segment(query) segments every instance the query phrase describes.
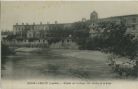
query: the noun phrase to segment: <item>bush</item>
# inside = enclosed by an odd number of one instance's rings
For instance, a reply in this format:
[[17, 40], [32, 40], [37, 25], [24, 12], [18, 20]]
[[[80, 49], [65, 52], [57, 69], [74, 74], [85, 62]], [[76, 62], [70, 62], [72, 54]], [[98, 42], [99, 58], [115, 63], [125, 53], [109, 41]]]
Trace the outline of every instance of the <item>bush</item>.
[[12, 54], [13, 53], [9, 48], [7, 45], [2, 44], [1, 47], [1, 54], [2, 56], [6, 56]]
[[[127, 34], [125, 33], [127, 29], [125, 25], [123, 23], [119, 24], [111, 23], [106, 23], [107, 24], [108, 25], [104, 25], [101, 22], [98, 28], [99, 29], [104, 29], [104, 32], [100, 33], [100, 36], [98, 35], [92, 38], [87, 38], [85, 45], [85, 48], [89, 50], [99, 50], [99, 49], [105, 52], [113, 53], [117, 55], [124, 56], [125, 56], [131, 59], [135, 59], [136, 55], [137, 57], [138, 51], [138, 40], [134, 39], [135, 36], [131, 34]], [[110, 32], [107, 32], [107, 30], [110, 30]]]

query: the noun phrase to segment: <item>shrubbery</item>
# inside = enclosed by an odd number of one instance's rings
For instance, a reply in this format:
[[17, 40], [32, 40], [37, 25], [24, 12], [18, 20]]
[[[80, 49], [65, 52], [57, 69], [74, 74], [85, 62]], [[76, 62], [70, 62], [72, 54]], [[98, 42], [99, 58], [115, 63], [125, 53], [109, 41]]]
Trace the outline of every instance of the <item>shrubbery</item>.
[[[126, 34], [126, 30], [127, 30], [126, 26], [122, 23], [120, 24], [110, 23], [106, 23], [108, 25], [104, 25], [105, 23], [100, 23], [102, 24], [98, 27], [100, 28], [100, 26], [105, 29], [104, 32], [100, 33], [100, 36], [96, 36], [92, 38], [88, 38], [86, 42], [86, 49], [93, 50], [97, 50], [97, 49], [99, 50], [100, 48], [101, 51], [113, 53], [117, 55], [125, 56], [131, 59], [133, 59], [137, 56], [138, 48], [138, 40], [133, 38], [135, 37], [135, 36], [131, 34]], [[105, 31], [107, 30], [111, 30], [109, 32]]]
[[[90, 37], [89, 30], [90, 22], [75, 22], [77, 23], [73, 23], [71, 27], [66, 27], [66, 28], [61, 25], [56, 25], [48, 31], [54, 35], [50, 36], [54, 38], [49, 39], [49, 43], [55, 43], [63, 40], [71, 34], [72, 36], [72, 40], [78, 44], [80, 48], [80, 49], [95, 50], [101, 50], [99, 51], [114, 53], [114, 54], [129, 57], [130, 59], [134, 59], [137, 55], [138, 49], [138, 40], [134, 39], [134, 35], [130, 34], [126, 34], [127, 27], [126, 26], [122, 21], [121, 24], [117, 24], [113, 22], [104, 22], [98, 23], [98, 27], [96, 28], [100, 33], [97, 34], [99, 35], [92, 37]], [[103, 33], [99, 31], [101, 30], [103, 30], [104, 29]]]
[[14, 53], [14, 51], [10, 49], [7, 45], [1, 44], [1, 56], [3, 57]]

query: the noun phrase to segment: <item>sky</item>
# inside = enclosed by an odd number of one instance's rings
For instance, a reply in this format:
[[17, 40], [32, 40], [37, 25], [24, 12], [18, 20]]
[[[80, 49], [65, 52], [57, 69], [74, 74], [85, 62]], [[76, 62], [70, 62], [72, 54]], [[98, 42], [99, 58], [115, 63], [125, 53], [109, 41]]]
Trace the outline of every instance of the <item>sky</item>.
[[26, 23], [32, 24], [34, 21], [37, 25], [38, 24], [41, 22], [44, 24], [48, 23], [46, 22], [53, 23], [56, 21], [58, 21], [58, 23], [70, 23], [74, 22], [79, 21], [83, 18], [89, 19], [90, 17], [90, 13], [94, 11], [96, 11], [98, 14], [99, 18], [104, 18], [113, 16], [117, 16], [134, 14], [138, 14], [138, 2], [134, 1], [118, 1], [120, 2], [114, 1], [115, 2], [111, 1], [97, 1], [99, 2], [94, 1], [88, 2], [84, 1], [70, 2], [64, 1], [56, 2], [36, 1], [11, 1], [13, 2], [7, 1], [2, 1], [1, 4], [0, 18], [1, 26], [1, 30], [11, 30], [13, 29], [13, 25], [17, 23], [19, 24]]

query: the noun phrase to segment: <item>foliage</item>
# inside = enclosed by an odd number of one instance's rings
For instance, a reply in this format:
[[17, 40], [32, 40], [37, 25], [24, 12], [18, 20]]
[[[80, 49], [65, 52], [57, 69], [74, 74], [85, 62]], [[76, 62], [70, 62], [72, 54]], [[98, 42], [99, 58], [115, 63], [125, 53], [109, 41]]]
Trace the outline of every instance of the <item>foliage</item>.
[[2, 57], [12, 54], [13, 54], [13, 51], [11, 50], [10, 49], [7, 45], [1, 44], [1, 53]]
[[60, 26], [60, 24], [56, 24], [51, 26], [49, 31], [48, 32], [47, 36], [49, 39], [48, 40], [49, 44], [54, 43], [61, 41], [65, 39], [71, 35], [73, 40], [79, 44], [79, 45], [83, 45], [81, 44], [85, 43], [85, 39], [88, 37], [89, 37], [89, 33], [88, 24], [80, 22], [77, 22], [70, 25], [72, 26], [69, 27], [63, 27], [65, 26], [61, 24]]
[[98, 36], [91, 38], [87, 39], [87, 43], [85, 44], [87, 44], [86, 49], [93, 50], [99, 50], [99, 49], [105, 52], [111, 52], [117, 55], [126, 56], [130, 58], [130, 59], [134, 59], [137, 55], [138, 49], [138, 40], [134, 40], [134, 38], [135, 36], [131, 34], [127, 34], [125, 33], [127, 29], [124, 23], [119, 24], [114, 23], [110, 22], [106, 23], [108, 22], [104, 23], [100, 23], [99, 25], [99, 28], [97, 29], [104, 29], [104, 32], [100, 33], [100, 37]]

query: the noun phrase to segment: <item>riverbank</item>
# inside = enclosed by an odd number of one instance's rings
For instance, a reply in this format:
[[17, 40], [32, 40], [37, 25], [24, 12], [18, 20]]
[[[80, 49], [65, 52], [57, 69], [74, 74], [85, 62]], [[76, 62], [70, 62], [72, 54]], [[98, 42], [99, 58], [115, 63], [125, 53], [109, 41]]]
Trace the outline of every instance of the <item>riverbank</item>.
[[[117, 64], [125, 63], [130, 61], [130, 59], [126, 57], [123, 57], [119, 56], [109, 53], [104, 53], [99, 51], [87, 50], [80, 50], [64, 49], [59, 49], [43, 48], [35, 48], [21, 47], [23, 48], [18, 48], [14, 51], [18, 52], [22, 52], [27, 53], [25, 52], [32, 53], [30, 52], [36, 53], [45, 54], [46, 51], [46, 53], [49, 52], [53, 54], [51, 55], [58, 55], [66, 57], [78, 58], [79, 60], [79, 58], [82, 59], [87, 59], [89, 60], [94, 59], [98, 61], [101, 61], [105, 63], [105, 61], [107, 65], [109, 61], [109, 59], [114, 57], [113, 61], [114, 60], [115, 60]], [[104, 59], [103, 57], [104, 55]]]
[[16, 52], [36, 52], [41, 50], [43, 48], [32, 48], [23, 47], [15, 49]]

